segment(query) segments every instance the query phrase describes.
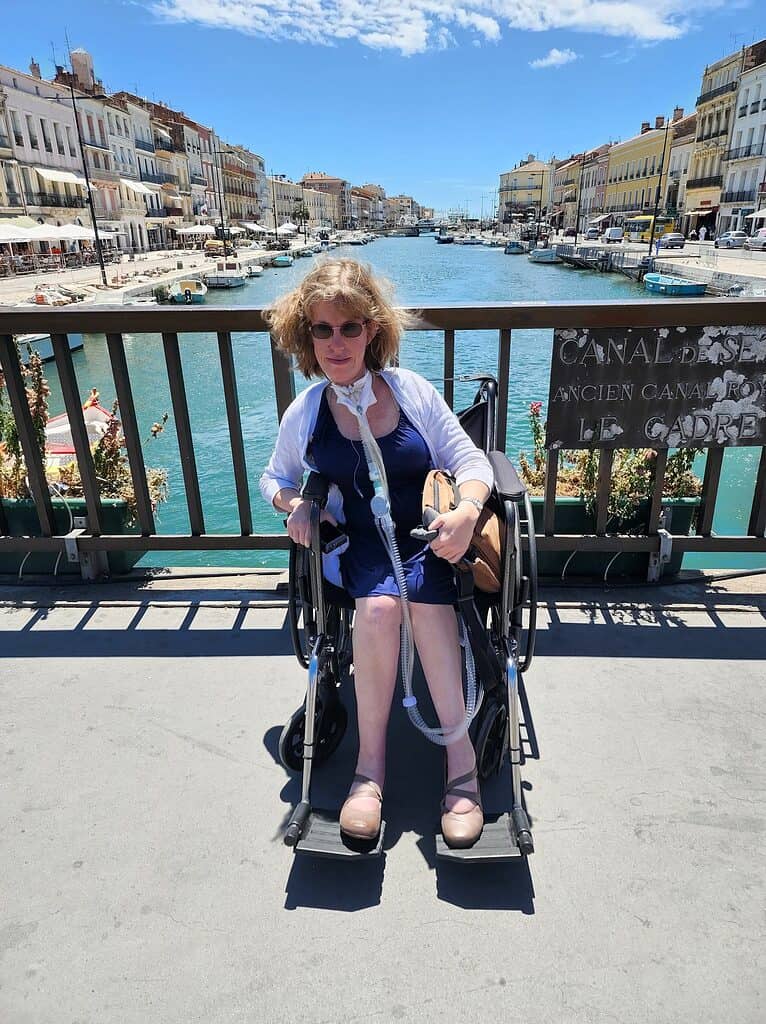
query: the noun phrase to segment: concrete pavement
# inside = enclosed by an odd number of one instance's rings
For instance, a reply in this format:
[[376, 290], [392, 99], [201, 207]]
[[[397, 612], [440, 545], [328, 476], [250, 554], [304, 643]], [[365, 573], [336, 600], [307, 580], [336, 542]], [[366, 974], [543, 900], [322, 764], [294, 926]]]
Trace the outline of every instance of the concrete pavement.
[[[721, 1024], [760, 1024], [763, 1018], [764, 659], [766, 655], [766, 589], [763, 575], [717, 582], [714, 577], [653, 589], [545, 589], [537, 658], [526, 680], [540, 756], [523, 768], [537, 849], [527, 865], [472, 869], [436, 861], [433, 851], [442, 771], [440, 753], [417, 735], [397, 710], [392, 725], [385, 858], [365, 865], [294, 859], [279, 837], [299, 785], [276, 762], [279, 729], [301, 700], [305, 676], [292, 655], [277, 574], [173, 570], [143, 581], [0, 588], [3, 814], [0, 823], [0, 1019], [6, 1024], [236, 1024], [240, 1022], [523, 1021], [533, 1024]], [[316, 780], [319, 799], [340, 803], [353, 768], [353, 730]], [[485, 804], [497, 810], [504, 806], [506, 780], [485, 786]]]

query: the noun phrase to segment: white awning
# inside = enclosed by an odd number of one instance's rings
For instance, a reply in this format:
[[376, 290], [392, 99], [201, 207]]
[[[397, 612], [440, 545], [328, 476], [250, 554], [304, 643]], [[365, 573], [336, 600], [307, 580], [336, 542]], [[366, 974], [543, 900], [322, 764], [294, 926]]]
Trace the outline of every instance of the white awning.
[[120, 183], [127, 188], [138, 194], [153, 194], [153, 190], [142, 183], [134, 180], [120, 178]]
[[244, 227], [250, 231], [256, 233], [274, 233], [274, 229], [263, 226], [256, 223], [250, 222], [243, 222]]
[[589, 225], [595, 225], [600, 223], [610, 218], [611, 214], [604, 214], [593, 219], [589, 221]]
[[747, 215], [745, 219], [751, 219], [766, 218], [766, 207]]
[[48, 181], [63, 183], [74, 184], [85, 187], [86, 183], [85, 178], [72, 172], [41, 167], [35, 167], [34, 169], [39, 176]]
[[192, 235], [215, 235], [215, 230], [212, 226], [206, 225], [191, 225], [189, 226], [179, 226], [175, 227], [175, 231], [179, 234]]
[[179, 195], [167, 192], [163, 194], [163, 199], [169, 200], [177, 205], [181, 205], [181, 199]]
[[710, 207], [712, 208], [700, 208], [686, 211], [686, 215], [693, 216], [703, 216], [709, 214], [714, 213], [716, 208]]

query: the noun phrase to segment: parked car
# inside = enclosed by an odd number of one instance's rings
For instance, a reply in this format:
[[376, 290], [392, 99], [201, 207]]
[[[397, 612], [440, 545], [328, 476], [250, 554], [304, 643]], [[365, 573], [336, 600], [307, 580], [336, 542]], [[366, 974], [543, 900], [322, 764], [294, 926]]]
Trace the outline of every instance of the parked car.
[[677, 248], [684, 249], [685, 237], [681, 232], [667, 232], [660, 236], [657, 241], [660, 248]]
[[563, 232], [563, 237], [575, 237], [576, 231], [574, 227], [567, 227]]
[[766, 228], [761, 228], [752, 236], [746, 239], [744, 245], [744, 249], [755, 250], [761, 250], [766, 249]]
[[608, 243], [615, 242], [622, 242], [623, 238], [623, 229], [620, 227], [610, 227], [605, 230], [602, 236], [603, 241]]
[[745, 231], [737, 230], [725, 232], [715, 239], [714, 244], [714, 248], [740, 248], [744, 246], [748, 236]]
[[600, 236], [600, 231], [598, 227], [593, 226], [586, 228], [585, 237], [586, 241], [589, 240], [597, 240]]

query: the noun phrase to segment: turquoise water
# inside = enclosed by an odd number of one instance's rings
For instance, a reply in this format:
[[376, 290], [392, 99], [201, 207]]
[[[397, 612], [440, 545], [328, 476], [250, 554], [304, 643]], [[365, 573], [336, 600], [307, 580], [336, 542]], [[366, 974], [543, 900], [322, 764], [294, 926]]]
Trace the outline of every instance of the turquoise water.
[[[643, 288], [622, 277], [575, 271], [561, 265], [534, 265], [522, 257], [506, 257], [499, 248], [436, 245], [432, 236], [380, 239], [365, 247], [350, 247], [334, 252], [363, 260], [394, 283], [398, 303], [408, 306], [510, 301], [633, 300], [647, 297]], [[239, 533], [239, 525], [216, 336], [202, 333], [181, 336], [182, 365], [189, 404], [207, 533]], [[157, 516], [158, 531], [167, 533], [190, 531], [161, 338], [157, 335], [125, 335], [125, 345], [147, 466], [162, 466], [168, 470], [170, 497]], [[278, 532], [282, 521], [261, 500], [257, 481], [271, 451], [277, 427], [268, 336], [243, 332], [232, 336], [255, 532]], [[547, 401], [552, 331], [513, 331], [507, 450], [511, 456], [530, 445], [527, 412], [530, 401]], [[759, 449], [742, 449], [726, 453], [714, 529], [721, 533], [745, 533]], [[298, 282], [314, 264], [312, 259], [297, 259], [291, 268], [269, 268], [238, 290], [209, 291], [207, 305], [263, 306]], [[109, 406], [115, 393], [104, 336], [86, 336], [84, 349], [74, 355], [75, 370], [83, 397], [92, 386], [99, 390], [103, 406]], [[193, 554], [161, 552], [144, 556], [141, 565], [254, 566], [285, 564], [283, 552], [204, 552]], [[497, 368], [497, 332], [466, 332], [456, 334], [455, 372], [461, 374]], [[412, 332], [405, 339], [400, 361], [438, 383], [442, 372], [441, 334]], [[766, 560], [748, 555], [687, 556], [684, 566], [738, 566], [766, 564]], [[64, 410], [54, 368], [49, 366], [52, 414]], [[456, 408], [469, 404], [475, 385], [456, 383]], [[149, 428], [167, 411], [170, 415], [163, 433], [152, 439]]]

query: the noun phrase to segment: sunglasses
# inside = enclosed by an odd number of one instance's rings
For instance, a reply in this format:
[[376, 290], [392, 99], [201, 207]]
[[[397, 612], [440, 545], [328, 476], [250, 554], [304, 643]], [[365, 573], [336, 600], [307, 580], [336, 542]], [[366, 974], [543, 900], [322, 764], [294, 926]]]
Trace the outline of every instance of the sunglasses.
[[317, 340], [329, 340], [337, 329], [343, 338], [353, 339], [357, 338], [363, 333], [364, 326], [370, 321], [366, 319], [361, 322], [357, 321], [349, 321], [336, 328], [327, 323], [321, 322], [310, 325], [310, 332], [313, 338]]

